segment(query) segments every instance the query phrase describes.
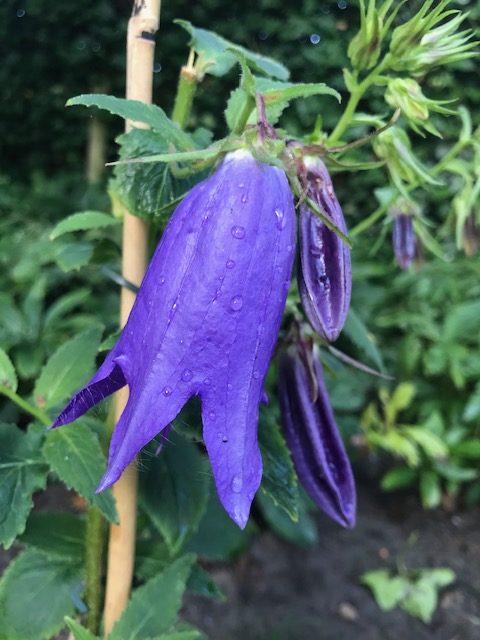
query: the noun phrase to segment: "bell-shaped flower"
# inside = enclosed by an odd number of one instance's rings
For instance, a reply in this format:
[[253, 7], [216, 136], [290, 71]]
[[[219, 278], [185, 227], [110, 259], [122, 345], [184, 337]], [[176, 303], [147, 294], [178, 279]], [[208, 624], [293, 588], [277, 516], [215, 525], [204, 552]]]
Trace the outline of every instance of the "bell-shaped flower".
[[[351, 295], [352, 281], [350, 249], [340, 237], [326, 226], [324, 222], [303, 203], [300, 207], [299, 227], [300, 261], [298, 271], [298, 282], [301, 301], [309, 322], [318, 334], [327, 341], [332, 342], [337, 339], [344, 325], [348, 312]], [[347, 230], [342, 210], [335, 194], [330, 176], [324, 164], [320, 159], [307, 156], [304, 160], [304, 170], [299, 177], [308, 196], [332, 221], [346, 235]]]
[[303, 352], [297, 347], [290, 347], [281, 359], [279, 369], [279, 398], [285, 435], [299, 479], [315, 503], [329, 516], [344, 527], [350, 528], [355, 525], [356, 511], [356, 492], [352, 469], [337, 427], [325, 383], [321, 364], [314, 351]]
[[251, 503], [261, 481], [262, 465], [257, 439], [258, 413], [263, 391], [263, 385], [280, 326], [290, 281], [295, 247], [295, 216], [292, 193], [283, 170], [257, 162], [247, 150], [240, 150], [227, 155], [214, 174], [192, 189], [174, 212], [158, 246], [142, 283], [127, 323], [118, 341], [90, 382], [74, 396], [52, 426], [59, 426], [75, 420], [95, 404], [125, 385], [129, 387], [128, 403], [113, 433], [107, 469], [98, 490], [103, 490], [114, 483], [141, 448], [166, 428], [192, 396], [200, 396], [205, 443], [209, 455], [220, 500], [230, 516], [242, 528], [247, 522]]
[[395, 258], [397, 263], [401, 269], [405, 270], [411, 265], [415, 256], [416, 242], [412, 216], [407, 214], [399, 214], [394, 217], [393, 225], [392, 240]]

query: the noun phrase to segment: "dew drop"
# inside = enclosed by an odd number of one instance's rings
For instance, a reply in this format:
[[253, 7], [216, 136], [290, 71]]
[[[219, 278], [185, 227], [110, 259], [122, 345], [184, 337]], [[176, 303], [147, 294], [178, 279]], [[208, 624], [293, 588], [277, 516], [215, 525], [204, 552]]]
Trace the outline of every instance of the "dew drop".
[[255, 370], [253, 373], [253, 378], [257, 380], [258, 378], [259, 380], [260, 375], [258, 370]]
[[172, 391], [171, 387], [167, 386], [165, 386], [162, 392], [165, 397], [169, 397], [172, 393]]
[[312, 33], [310, 37], [310, 41], [313, 45], [317, 45], [320, 41], [321, 40], [321, 36], [319, 34], [315, 33]]
[[241, 198], [241, 202], [244, 203], [246, 203], [247, 199], [247, 195], [245, 193]]
[[213, 421], [216, 419], [216, 413], [213, 411], [212, 410], [209, 414], [209, 419]]
[[244, 188], [245, 184], [244, 186], [244, 183], [239, 183], [238, 186], [240, 188]]
[[240, 311], [243, 306], [243, 300], [242, 296], [238, 295], [236, 296], [235, 296], [231, 299], [230, 306], [233, 311]]
[[164, 277], [160, 277], [159, 280], [159, 285], [163, 285], [165, 283], [165, 279]]
[[207, 386], [209, 386], [211, 384], [211, 380], [207, 377], [203, 380], [203, 384]]
[[229, 442], [228, 441], [228, 437], [224, 435], [222, 438], [222, 442], [225, 443]]
[[227, 270], [228, 269], [233, 269], [235, 265], [235, 261], [233, 260], [228, 260], [226, 263]]
[[227, 384], [227, 389], [230, 390], [234, 389], [233, 388], [233, 385], [230, 383]]
[[243, 483], [242, 479], [240, 475], [234, 475], [231, 481], [231, 488], [233, 492], [238, 493], [242, 490]]
[[18, 9], [16, 13], [17, 17], [19, 18], [24, 17], [26, 13], [25, 9]]
[[187, 368], [182, 372], [181, 379], [186, 382], [190, 381], [192, 379], [193, 375], [193, 374], [191, 370]]
[[243, 239], [245, 236], [245, 228], [241, 226], [237, 225], [234, 225], [231, 229], [231, 233], [234, 238], [239, 239]]

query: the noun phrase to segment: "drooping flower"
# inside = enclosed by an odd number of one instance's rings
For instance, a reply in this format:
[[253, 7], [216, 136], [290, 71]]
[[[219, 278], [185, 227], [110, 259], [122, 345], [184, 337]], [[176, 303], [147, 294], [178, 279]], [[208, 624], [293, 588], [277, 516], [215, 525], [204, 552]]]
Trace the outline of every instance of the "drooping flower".
[[126, 325], [118, 341], [90, 382], [74, 396], [52, 426], [60, 426], [76, 419], [105, 397], [128, 384], [129, 401], [112, 435], [107, 470], [99, 486], [101, 491], [114, 483], [141, 448], [169, 425], [190, 397], [197, 395], [201, 398], [204, 436], [220, 500], [230, 516], [242, 528], [247, 522], [251, 503], [261, 481], [262, 465], [257, 440], [258, 407], [261, 401], [264, 381], [281, 322], [291, 275], [295, 240], [295, 217], [292, 194], [285, 173], [280, 169], [259, 163], [244, 149], [227, 155], [214, 174], [193, 188], [174, 212], [153, 257]]
[[392, 238], [394, 253], [396, 261], [400, 268], [404, 270], [408, 268], [412, 263], [415, 256], [416, 244], [415, 232], [413, 226], [413, 219], [411, 215], [401, 213], [394, 216]]
[[282, 356], [279, 368], [279, 398], [285, 435], [299, 479], [311, 497], [320, 508], [333, 519], [344, 527], [351, 528], [355, 525], [356, 511], [356, 493], [352, 469], [336, 424], [324, 379], [322, 366], [316, 354], [311, 351], [302, 354], [298, 347], [290, 347]]
[[[337, 339], [344, 325], [350, 304], [352, 282], [350, 249], [337, 234], [329, 229], [304, 203], [300, 208], [299, 225], [300, 260], [298, 275], [299, 292], [304, 310], [310, 323], [317, 333], [327, 341], [332, 342]], [[306, 156], [304, 160], [304, 173], [300, 179], [308, 195], [331, 219], [333, 223], [345, 234], [347, 230], [342, 210], [336, 197], [328, 171], [321, 159]]]

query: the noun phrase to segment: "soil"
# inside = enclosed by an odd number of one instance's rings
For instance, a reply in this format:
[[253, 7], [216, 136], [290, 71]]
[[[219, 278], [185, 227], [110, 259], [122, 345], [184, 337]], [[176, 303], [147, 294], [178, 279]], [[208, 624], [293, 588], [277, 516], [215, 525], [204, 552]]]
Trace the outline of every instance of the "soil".
[[[227, 595], [227, 601], [221, 604], [188, 594], [183, 614], [184, 618], [204, 631], [211, 640], [479, 640], [480, 633], [480, 510], [464, 513], [447, 513], [443, 510], [424, 512], [412, 496], [382, 496], [369, 489], [360, 487], [357, 527], [351, 531], [343, 530], [319, 513], [318, 520], [320, 542], [314, 547], [306, 549], [281, 541], [268, 532], [258, 535], [249, 550], [234, 565], [210, 566], [209, 571]], [[394, 568], [398, 560], [403, 560], [408, 568], [448, 567], [456, 571], [457, 581], [441, 592], [438, 607], [431, 622], [428, 626], [399, 609], [388, 612], [381, 612], [368, 589], [359, 584], [359, 577], [366, 571], [378, 568]]]
[[[316, 517], [321, 541], [314, 547], [302, 548], [278, 539], [268, 531], [257, 533], [248, 551], [232, 564], [210, 564], [205, 566], [227, 596], [226, 602], [218, 602], [192, 595], [186, 595], [181, 617], [204, 631], [210, 640], [478, 640], [480, 635], [480, 509], [469, 512], [422, 511], [413, 495], [380, 495], [374, 489], [360, 486], [357, 527], [351, 531], [343, 530], [321, 514]], [[366, 571], [378, 568], [394, 568], [400, 559], [411, 569], [430, 567], [449, 567], [455, 571], [458, 580], [440, 593], [439, 604], [431, 623], [427, 625], [398, 609], [388, 612], [381, 612], [368, 589], [359, 584], [359, 577]], [[57, 508], [71, 502], [62, 488], [51, 487], [36, 502], [36, 508]], [[0, 551], [1, 569], [15, 553], [14, 547], [8, 552]], [[62, 634], [57, 640], [69, 637]]]

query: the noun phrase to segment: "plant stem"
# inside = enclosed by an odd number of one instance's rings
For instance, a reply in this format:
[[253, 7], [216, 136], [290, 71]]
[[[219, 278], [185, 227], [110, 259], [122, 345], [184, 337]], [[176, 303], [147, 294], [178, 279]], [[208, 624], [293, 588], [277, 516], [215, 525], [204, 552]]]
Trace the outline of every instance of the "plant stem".
[[255, 100], [252, 96], [248, 96], [245, 102], [241, 112], [238, 117], [234, 128], [232, 133], [239, 135], [243, 133], [249, 117], [255, 107]]
[[190, 115], [193, 101], [196, 90], [197, 84], [199, 80], [197, 72], [193, 64], [193, 57], [191, 54], [186, 65], [181, 68], [175, 101], [171, 119], [178, 124], [181, 129], [185, 129]]
[[48, 426], [51, 424], [51, 420], [47, 413], [40, 409], [32, 405], [19, 396], [16, 392], [4, 386], [0, 386], [0, 394], [1, 394], [7, 397], [23, 410], [36, 418], [45, 425]]
[[333, 131], [328, 138], [328, 145], [332, 146], [337, 143], [350, 124], [360, 100], [381, 73], [388, 67], [389, 61], [389, 54], [387, 54], [379, 65], [372, 70], [360, 83], [356, 83], [354, 88], [351, 93], [344, 111]]
[[106, 530], [104, 518], [99, 510], [92, 506], [88, 510], [87, 514], [86, 531], [86, 555], [85, 559], [86, 575], [86, 591], [85, 593], [88, 610], [87, 619], [87, 627], [89, 631], [95, 635], [98, 633], [101, 615], [102, 599], [102, 580], [104, 553], [105, 534]]
[[[119, 519], [119, 525], [110, 525], [106, 586], [104, 614], [104, 635], [108, 636], [114, 624], [122, 614], [129, 599], [134, 567], [136, 527], [136, 514], [138, 473], [134, 462], [125, 471], [113, 488]], [[127, 45], [127, 67], [126, 98], [152, 103], [152, 74], [155, 42], [153, 37], [159, 26], [160, 0], [133, 1], [132, 14], [128, 24]], [[125, 210], [123, 229], [122, 272], [123, 278], [139, 286], [146, 268], [148, 236], [148, 228], [144, 221]], [[121, 297], [120, 326], [124, 326], [134, 302], [136, 294], [122, 287]], [[128, 397], [128, 388], [123, 388], [116, 396], [116, 407], [115, 416], [117, 421], [124, 410]], [[132, 127], [132, 123], [126, 122], [127, 131]]]
[[[393, 204], [398, 196], [398, 190], [395, 190], [394, 195], [386, 202], [380, 206], [371, 214], [350, 230], [349, 236], [353, 237], [359, 234], [368, 228], [384, 215]], [[455, 143], [440, 161], [430, 170], [430, 174], [434, 176], [440, 174], [450, 161], [458, 155], [469, 143], [468, 141], [459, 140]], [[406, 192], [409, 193], [421, 186], [421, 182], [416, 182], [413, 184], [405, 187]]]

